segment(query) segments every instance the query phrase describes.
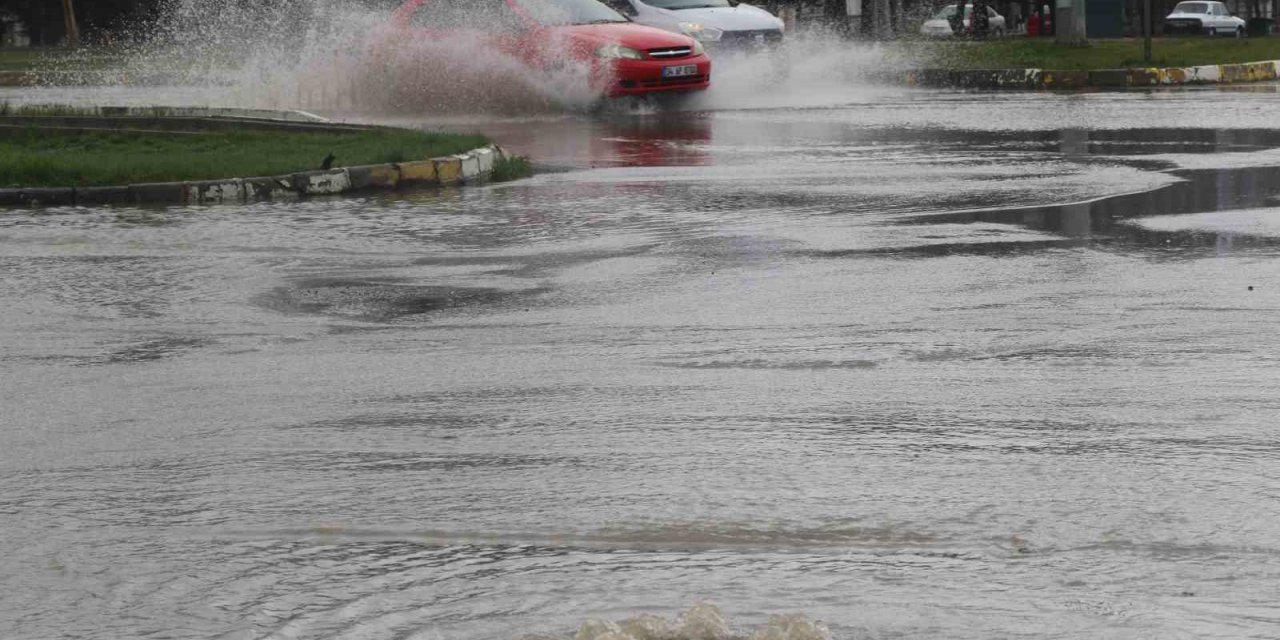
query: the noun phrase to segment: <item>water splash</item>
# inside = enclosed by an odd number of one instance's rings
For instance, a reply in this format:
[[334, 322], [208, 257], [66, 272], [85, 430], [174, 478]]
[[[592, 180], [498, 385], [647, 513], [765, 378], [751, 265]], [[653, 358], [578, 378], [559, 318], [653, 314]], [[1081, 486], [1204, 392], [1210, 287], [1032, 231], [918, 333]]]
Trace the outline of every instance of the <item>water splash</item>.
[[[109, 61], [68, 56], [45, 70], [49, 84], [77, 83], [104, 87], [100, 92], [141, 87], [150, 103], [314, 110], [365, 116], [527, 115], [601, 110], [600, 79], [591, 82], [591, 68], [570, 55], [549, 56], [554, 65], [533, 64], [498, 48], [464, 27], [429, 36], [424, 32], [408, 35], [391, 27], [398, 0], [281, 0], [270, 4], [248, 0], [163, 0], [154, 16], [129, 28]], [[882, 92], [872, 87], [871, 76], [899, 63], [884, 46], [849, 41], [833, 33], [810, 31], [789, 35], [787, 46], [770, 53], [713, 52], [712, 89], [684, 100], [608, 101], [602, 110], [613, 115], [648, 115], [658, 111], [816, 107], [862, 102]], [[484, 26], [498, 21], [492, 0], [439, 0], [435, 3]], [[547, 49], [566, 48], [568, 43], [550, 42]]]
[[878, 77], [906, 64], [895, 56], [892, 50], [878, 43], [850, 41], [834, 33], [814, 30], [790, 35], [786, 46], [775, 51], [759, 53], [727, 53], [714, 56], [712, 89], [691, 104], [692, 108], [714, 110], [824, 107], [860, 102], [883, 91], [877, 88]]
[[[133, 26], [116, 64], [83, 66], [80, 82], [89, 84], [200, 88], [199, 96], [222, 105], [261, 108], [322, 108], [380, 112], [534, 112], [585, 108], [600, 98], [589, 79], [590, 66], [559, 55], [560, 63], [544, 68], [500, 50], [464, 27], [429, 37], [392, 28], [394, 4], [372, 0], [287, 0], [276, 3], [253, 3], [246, 0], [165, 0], [153, 20]], [[481, 24], [492, 21], [494, 3], [481, 0], [449, 0], [449, 5]], [[74, 70], [63, 66], [51, 80], [63, 83]], [[553, 41], [545, 43], [551, 50], [568, 45]]]
[[[830, 628], [820, 621], [810, 621], [802, 614], [770, 615], [766, 624], [747, 636], [734, 635], [723, 612], [715, 604], [703, 602], [694, 605], [680, 615], [673, 625], [660, 615], [644, 614], [616, 622], [596, 619], [585, 621], [573, 636], [573, 640], [736, 640], [832, 640]], [[564, 640], [553, 636], [525, 636], [520, 640]]]

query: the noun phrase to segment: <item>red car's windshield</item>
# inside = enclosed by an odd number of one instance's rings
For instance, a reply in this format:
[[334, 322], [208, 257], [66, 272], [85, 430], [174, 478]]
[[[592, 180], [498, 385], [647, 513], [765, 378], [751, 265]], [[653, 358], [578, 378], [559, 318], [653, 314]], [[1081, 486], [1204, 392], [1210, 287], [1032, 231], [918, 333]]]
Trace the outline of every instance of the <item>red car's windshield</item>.
[[596, 0], [510, 0], [518, 9], [534, 21], [546, 26], [593, 24], [621, 22], [629, 22], [622, 15]]

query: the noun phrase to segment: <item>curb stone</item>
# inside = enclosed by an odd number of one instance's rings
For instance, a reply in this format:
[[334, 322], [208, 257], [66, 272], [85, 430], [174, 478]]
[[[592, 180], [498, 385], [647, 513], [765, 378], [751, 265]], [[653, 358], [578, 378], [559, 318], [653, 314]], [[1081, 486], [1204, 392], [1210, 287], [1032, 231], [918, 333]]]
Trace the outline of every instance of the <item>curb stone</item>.
[[454, 155], [431, 160], [435, 166], [436, 181], [442, 185], [452, 185], [460, 183], [463, 179], [463, 164], [461, 156]]
[[10, 202], [15, 201], [19, 205], [35, 207], [58, 206], [69, 206], [75, 203], [75, 188], [23, 188], [10, 190], [10, 194], [0, 194], [0, 202]]
[[77, 205], [105, 205], [112, 204], [119, 205], [132, 203], [130, 187], [83, 187], [75, 189], [75, 200]]
[[307, 195], [330, 195], [343, 193], [351, 190], [351, 182], [345, 168], [311, 171], [292, 174], [292, 179], [295, 191]]
[[0, 189], [0, 206], [23, 207], [122, 204], [163, 204], [196, 205], [244, 203], [266, 200], [289, 201], [309, 196], [326, 196], [374, 189], [393, 190], [402, 186], [451, 186], [483, 181], [491, 175], [498, 159], [507, 157], [498, 145], [490, 145], [461, 154], [411, 162], [356, 166], [267, 177], [232, 178], [215, 180], [136, 184], [124, 186], [67, 188], [32, 188]]
[[358, 190], [371, 188], [394, 189], [399, 185], [402, 178], [401, 171], [396, 169], [397, 165], [365, 165], [361, 166], [346, 167], [352, 190]]
[[406, 182], [429, 183], [435, 183], [437, 179], [436, 166], [434, 162], [430, 160], [414, 161], [393, 165], [398, 173], [400, 181]]
[[[245, 120], [259, 120], [290, 123], [313, 124], [335, 124], [330, 119], [302, 110], [287, 110], [253, 109], [225, 107], [175, 107], [83, 106], [75, 105], [75, 117], [118, 118], [179, 118], [202, 119], [219, 118]], [[25, 103], [19, 102], [13, 106], [22, 107]], [[38, 102], [30, 106], [39, 106]], [[0, 72], [1, 79], [4, 72]]]
[[921, 69], [907, 71], [898, 77], [898, 81], [909, 86], [953, 88], [1006, 89], [1057, 89], [1118, 88], [1260, 82], [1280, 79], [1280, 60], [1245, 63], [1186, 67], [1107, 69], [1084, 71], [1036, 69], [978, 70]]
[[184, 196], [186, 204], [217, 204], [244, 201], [244, 189], [243, 180], [239, 179], [232, 180], [192, 182], [186, 184]]
[[151, 202], [171, 202], [185, 204], [187, 199], [186, 183], [179, 182], [171, 183], [150, 183], [130, 185], [128, 187], [132, 201], [136, 204], [145, 204]]

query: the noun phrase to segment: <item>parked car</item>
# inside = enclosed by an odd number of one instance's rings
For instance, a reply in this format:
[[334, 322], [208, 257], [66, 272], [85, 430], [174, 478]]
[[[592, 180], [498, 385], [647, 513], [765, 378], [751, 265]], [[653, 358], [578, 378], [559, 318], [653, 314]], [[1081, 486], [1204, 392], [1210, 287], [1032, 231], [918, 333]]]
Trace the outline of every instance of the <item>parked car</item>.
[[1223, 35], [1237, 37], [1245, 37], [1245, 21], [1231, 14], [1223, 2], [1198, 0], [1178, 3], [1170, 14], [1164, 18], [1163, 30], [1166, 35], [1181, 33], [1203, 34], [1210, 36]]
[[724, 49], [756, 49], [779, 45], [783, 40], [783, 21], [762, 8], [731, 0], [603, 0], [610, 6], [635, 22], [694, 37], [714, 51]]
[[554, 69], [570, 61], [588, 66], [591, 86], [609, 97], [706, 90], [710, 84], [711, 62], [700, 42], [692, 37], [634, 23], [596, 0], [498, 0], [485, 5], [485, 11], [477, 11], [474, 5], [453, 0], [409, 0], [393, 13], [393, 29], [417, 39], [436, 40], [451, 37], [478, 38], [486, 46], [519, 60], [533, 68]]
[[[957, 5], [946, 5], [935, 15], [923, 23], [920, 29], [922, 35], [933, 37], [951, 37], [955, 35], [950, 22], [957, 10]], [[990, 35], [995, 37], [1002, 36], [1006, 29], [1006, 22], [1005, 18], [988, 5], [986, 9], [988, 17], [988, 30]], [[965, 4], [963, 26], [966, 33], [971, 32], [972, 28], [971, 20], [973, 8], [973, 4]]]

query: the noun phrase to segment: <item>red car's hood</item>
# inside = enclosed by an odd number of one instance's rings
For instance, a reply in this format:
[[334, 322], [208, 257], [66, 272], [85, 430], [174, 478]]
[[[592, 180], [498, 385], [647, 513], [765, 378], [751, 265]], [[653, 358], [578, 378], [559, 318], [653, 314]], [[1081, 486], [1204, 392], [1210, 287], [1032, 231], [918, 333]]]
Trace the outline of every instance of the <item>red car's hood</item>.
[[680, 47], [688, 47], [693, 45], [692, 38], [652, 27], [631, 23], [609, 23], [606, 24], [576, 25], [553, 27], [548, 30], [568, 39], [595, 46], [607, 44], [617, 44], [639, 50]]

